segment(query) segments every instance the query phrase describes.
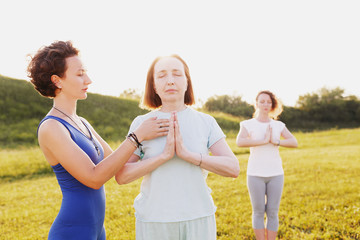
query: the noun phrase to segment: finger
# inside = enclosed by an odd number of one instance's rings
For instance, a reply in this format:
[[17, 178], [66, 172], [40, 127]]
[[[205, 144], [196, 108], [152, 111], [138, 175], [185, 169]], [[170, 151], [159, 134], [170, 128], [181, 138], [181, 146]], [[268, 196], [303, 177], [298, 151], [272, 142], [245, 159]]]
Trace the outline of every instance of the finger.
[[160, 123], [160, 125], [162, 128], [167, 127], [171, 126], [170, 125], [170, 121], [166, 121], [168, 122], [164, 122]]
[[173, 112], [174, 120], [174, 121], [178, 121], [177, 112]]
[[157, 126], [158, 129], [160, 130], [164, 129], [168, 129], [170, 127], [170, 123], [159, 123]]
[[175, 122], [171, 121], [170, 120], [168, 129], [170, 133], [174, 133], [174, 123]]
[[157, 117], [151, 117], [146, 120], [147, 121], [152, 122], [153, 121], [157, 121]]
[[166, 132], [170, 130], [170, 126], [166, 126], [168, 127], [160, 127], [156, 130], [159, 132]]
[[167, 131], [165, 132], [159, 132], [155, 135], [158, 137], [165, 136], [167, 136], [169, 132]]
[[175, 127], [174, 131], [175, 135], [176, 138], [179, 139], [180, 139], [181, 136], [178, 122], [175, 121], [174, 123]]
[[155, 121], [157, 122], [155, 123], [160, 124], [167, 124], [171, 121], [168, 119], [159, 119]]

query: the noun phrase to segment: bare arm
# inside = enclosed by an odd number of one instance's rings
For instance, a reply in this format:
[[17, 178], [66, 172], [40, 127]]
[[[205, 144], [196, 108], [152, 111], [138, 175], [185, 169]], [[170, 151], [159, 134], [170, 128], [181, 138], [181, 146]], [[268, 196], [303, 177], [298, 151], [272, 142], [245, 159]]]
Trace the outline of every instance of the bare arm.
[[254, 140], [249, 138], [249, 134], [245, 127], [241, 127], [241, 128], [238, 135], [237, 136], [236, 142], [237, 146], [242, 147], [252, 147], [264, 145], [270, 142], [271, 136], [271, 130], [270, 126], [269, 126], [266, 131], [265, 137], [264, 139], [260, 139]]
[[125, 165], [115, 176], [115, 178], [118, 184], [126, 184], [131, 182], [153, 171], [161, 165], [166, 162], [173, 157], [175, 152], [174, 137], [174, 126], [173, 121], [171, 116], [170, 121], [169, 131], [167, 137], [167, 141], [163, 153], [159, 155], [145, 160], [139, 161], [139, 156], [133, 154], [129, 161]]
[[[123, 141], [121, 145], [113, 152], [111, 153], [99, 163], [96, 166], [87, 155], [72, 139], [67, 129], [60, 123], [54, 120], [48, 120], [40, 126], [39, 133], [39, 144], [50, 164], [53, 165], [59, 163], [75, 178], [85, 185], [92, 188], [96, 189], [100, 188], [103, 184], [116, 174], [125, 164], [131, 156], [136, 148], [132, 142], [128, 140]], [[140, 141], [166, 135], [168, 133], [156, 127], [149, 128], [150, 124], [156, 126], [156, 121], [151, 123], [152, 119], [143, 124], [142, 124], [134, 131]], [[153, 130], [156, 128], [160, 131]]]
[[177, 121], [175, 121], [175, 146], [177, 156], [188, 162], [201, 167], [207, 170], [226, 177], [231, 177], [236, 178], [239, 174], [240, 169], [238, 160], [226, 142], [224, 138], [221, 139], [215, 143], [210, 147], [210, 151], [212, 152], [213, 156], [203, 155], [199, 153], [190, 152], [185, 146], [182, 139]]
[[297, 140], [296, 139], [286, 127], [284, 127], [283, 131], [281, 132], [281, 136], [285, 139], [280, 139], [276, 142], [275, 143], [272, 139], [272, 143], [276, 145], [277, 144], [279, 144], [279, 146], [293, 148], [297, 148], [298, 146]]
[[[155, 157], [140, 161], [138, 161], [139, 158], [140, 157], [134, 154], [129, 162], [125, 164], [123, 168], [121, 168], [119, 172], [116, 173], [115, 178], [115, 179], [119, 185], [120, 183], [120, 185], [129, 183], [138, 179], [153, 171], [158, 167], [170, 159], [166, 156], [161, 154]], [[135, 163], [134, 159], [137, 159]]]
[[[161, 134], [163, 133], [166, 135], [168, 130], [169, 124], [169, 120], [167, 119], [156, 119], [156, 117], [149, 119], [148, 122], [145, 122], [146, 126], [150, 128], [149, 129], [155, 131], [150, 135], [155, 137], [162, 136]], [[100, 136], [86, 119], [82, 118], [80, 118], [88, 124], [92, 133], [100, 143], [102, 146], [104, 150], [104, 158], [108, 157], [113, 151], [106, 141]], [[156, 125], [160, 125], [160, 123], [162, 127], [158, 129]], [[160, 133], [160, 135], [157, 134]]]

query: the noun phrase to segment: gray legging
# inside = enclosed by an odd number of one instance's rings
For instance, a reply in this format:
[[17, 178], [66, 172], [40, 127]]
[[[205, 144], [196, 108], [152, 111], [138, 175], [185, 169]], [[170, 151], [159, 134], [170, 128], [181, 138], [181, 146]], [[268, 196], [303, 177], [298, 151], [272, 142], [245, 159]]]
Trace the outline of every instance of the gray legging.
[[247, 183], [251, 201], [253, 213], [252, 218], [252, 224], [254, 229], [264, 229], [264, 216], [266, 211], [266, 218], [267, 220], [266, 229], [273, 231], [277, 231], [279, 223], [278, 216], [278, 212], [280, 203], [284, 180], [284, 175], [280, 175], [271, 177], [263, 177], [251, 176], [247, 175]]

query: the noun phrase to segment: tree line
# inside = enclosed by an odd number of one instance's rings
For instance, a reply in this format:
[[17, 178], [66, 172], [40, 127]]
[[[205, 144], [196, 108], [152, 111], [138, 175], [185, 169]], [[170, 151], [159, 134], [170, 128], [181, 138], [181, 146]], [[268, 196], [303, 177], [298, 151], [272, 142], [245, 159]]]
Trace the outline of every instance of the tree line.
[[[26, 145], [37, 145], [36, 133], [39, 122], [47, 113], [52, 105], [52, 100], [40, 96], [28, 81], [9, 78], [0, 75], [0, 147], [14, 147]], [[317, 92], [300, 96], [295, 107], [284, 106], [284, 110], [279, 119], [287, 124], [288, 128], [292, 130], [307, 131], [335, 128], [351, 128], [360, 126], [360, 100], [355, 96], [344, 96], [344, 90], [339, 88], [331, 89], [322, 88]], [[141, 95], [132, 90], [127, 90], [119, 97], [106, 96], [89, 93], [87, 101], [79, 101], [78, 108], [78, 114], [86, 118], [107, 141], [122, 141], [128, 130], [131, 123], [136, 116], [147, 113], [147, 110], [140, 109], [139, 102]], [[253, 106], [242, 100], [241, 96], [233, 96], [224, 95], [210, 97], [199, 110], [210, 114], [215, 118], [227, 136], [235, 136], [239, 130], [239, 121], [251, 118], [254, 111]]]
[[[295, 107], [284, 106], [283, 112], [278, 119], [288, 124], [286, 125], [293, 130], [300, 130], [305, 131], [320, 130], [332, 128], [351, 128], [360, 126], [360, 101], [358, 97], [353, 95], [348, 96], [344, 96], [344, 90], [338, 87], [333, 89], [322, 88], [315, 92], [299, 96]], [[254, 106], [242, 100], [242, 96], [236, 96], [223, 95], [210, 97], [203, 106], [204, 110], [212, 112], [222, 112], [247, 119], [252, 117], [254, 110]]]

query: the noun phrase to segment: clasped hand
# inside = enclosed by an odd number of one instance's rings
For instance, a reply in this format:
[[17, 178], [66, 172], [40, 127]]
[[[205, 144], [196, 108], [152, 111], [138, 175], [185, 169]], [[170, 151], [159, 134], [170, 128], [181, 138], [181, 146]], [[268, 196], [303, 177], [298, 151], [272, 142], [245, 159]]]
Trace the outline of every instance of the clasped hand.
[[272, 134], [272, 127], [269, 125], [271, 124], [269, 124], [266, 130], [264, 142], [264, 144], [271, 143], [275, 145], [278, 145], [278, 143], [280, 139], [275, 139]]
[[172, 112], [171, 115], [169, 122], [169, 129], [164, 150], [162, 154], [166, 160], [172, 159], [175, 153], [178, 157], [183, 159], [185, 160], [189, 157], [187, 157], [190, 153], [187, 149], [183, 143], [183, 140], [181, 135], [176, 112]]

